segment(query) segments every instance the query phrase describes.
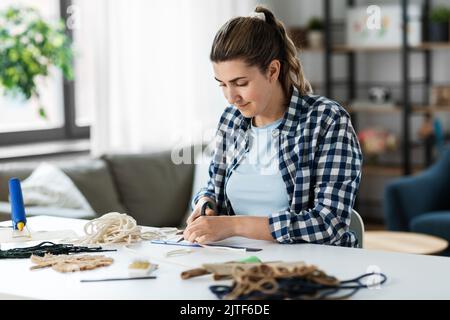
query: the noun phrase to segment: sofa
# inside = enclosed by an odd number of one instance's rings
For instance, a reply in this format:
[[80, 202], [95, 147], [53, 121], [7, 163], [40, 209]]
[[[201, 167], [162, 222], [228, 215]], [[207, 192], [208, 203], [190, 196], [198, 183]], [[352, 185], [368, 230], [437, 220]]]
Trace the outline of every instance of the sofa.
[[[66, 161], [58, 162], [57, 165], [73, 182], [86, 199], [95, 212], [95, 216], [100, 216], [106, 213], [115, 211], [128, 214], [135, 218], [139, 225], [143, 225], [159, 227], [166, 226], [182, 226], [189, 211], [189, 205], [191, 200], [195, 167], [192, 160], [190, 164], [175, 164], [171, 159], [171, 151], [164, 152], [139, 154], [111, 154], [96, 158], [83, 159], [74, 161]], [[40, 162], [33, 162], [0, 164], [0, 220], [11, 220], [10, 211], [8, 183], [9, 178], [14, 177], [24, 180], [30, 175]], [[48, 215], [75, 218], [94, 218], [82, 210], [52, 207], [29, 207], [25, 209], [28, 217], [36, 215]]]

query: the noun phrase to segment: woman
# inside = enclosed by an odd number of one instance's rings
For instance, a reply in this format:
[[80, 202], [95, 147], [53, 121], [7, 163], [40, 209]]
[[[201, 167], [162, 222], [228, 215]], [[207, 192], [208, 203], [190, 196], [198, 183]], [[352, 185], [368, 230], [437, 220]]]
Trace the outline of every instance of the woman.
[[[230, 105], [221, 116], [216, 136], [217, 143], [210, 166], [208, 185], [199, 191], [193, 200], [193, 212], [188, 219], [184, 235], [185, 239], [192, 242], [206, 243], [221, 240], [231, 236], [241, 236], [255, 239], [272, 240], [282, 243], [307, 242], [354, 247], [358, 243], [354, 234], [349, 231], [350, 217], [361, 176], [362, 153], [348, 114], [339, 104], [324, 97], [311, 95], [311, 87], [305, 77], [293, 43], [288, 36], [282, 23], [266, 8], [258, 6], [250, 17], [240, 17], [229, 20], [216, 34], [210, 55], [216, 79]], [[201, 206], [207, 203], [206, 216], [200, 216]]]

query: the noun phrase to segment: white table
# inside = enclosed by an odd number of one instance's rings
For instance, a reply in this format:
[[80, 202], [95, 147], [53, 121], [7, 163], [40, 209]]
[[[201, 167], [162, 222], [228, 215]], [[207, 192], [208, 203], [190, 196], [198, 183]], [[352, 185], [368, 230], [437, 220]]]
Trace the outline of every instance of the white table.
[[[284, 245], [263, 241], [258, 241], [241, 238], [232, 238], [224, 243], [263, 248], [261, 252], [251, 253], [224, 252], [200, 248], [192, 248], [194, 252], [184, 256], [165, 258], [165, 252], [181, 247], [154, 244], [143, 242], [131, 250], [121, 247], [119, 251], [102, 253], [114, 258], [114, 262], [111, 266], [89, 271], [66, 274], [59, 273], [51, 269], [29, 270], [32, 264], [29, 259], [17, 259], [0, 260], [0, 298], [61, 299], [217, 299], [209, 290], [209, 285], [221, 283], [229, 284], [230, 281], [214, 282], [209, 275], [187, 280], [180, 279], [180, 273], [186, 269], [198, 267], [203, 263], [220, 262], [242, 259], [250, 255], [256, 255], [262, 260], [304, 261], [309, 264], [314, 264], [329, 274], [337, 277], [342, 280], [353, 278], [366, 272], [370, 266], [375, 266], [388, 277], [388, 281], [378, 289], [362, 289], [351, 299], [450, 299], [450, 259], [446, 257], [431, 256], [373, 251], [358, 249], [309, 244]], [[152, 262], [159, 264], [159, 268], [154, 274], [158, 278], [151, 280], [118, 281], [112, 282], [80, 283], [80, 279], [86, 279], [127, 276], [127, 266], [135, 257], [146, 257]], [[28, 218], [28, 225], [34, 230], [64, 230], [71, 229], [81, 235], [85, 220], [40, 216]], [[11, 222], [3, 222], [2, 225], [7, 225]]]

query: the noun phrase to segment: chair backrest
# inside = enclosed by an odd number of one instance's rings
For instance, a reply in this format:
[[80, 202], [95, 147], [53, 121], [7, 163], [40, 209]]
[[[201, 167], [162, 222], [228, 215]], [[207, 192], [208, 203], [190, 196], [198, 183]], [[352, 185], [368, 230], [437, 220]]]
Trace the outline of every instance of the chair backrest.
[[355, 233], [356, 237], [358, 240], [358, 248], [363, 248], [364, 228], [364, 224], [362, 219], [358, 212], [356, 210], [352, 209], [351, 219], [349, 229]]

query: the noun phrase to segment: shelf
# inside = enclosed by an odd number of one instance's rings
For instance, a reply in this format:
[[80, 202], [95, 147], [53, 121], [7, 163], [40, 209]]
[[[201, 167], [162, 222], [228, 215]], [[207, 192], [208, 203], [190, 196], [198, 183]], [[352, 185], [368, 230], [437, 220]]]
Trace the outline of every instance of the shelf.
[[414, 106], [413, 108], [413, 112], [422, 113], [427, 113], [425, 112], [434, 113], [445, 113], [450, 112], [450, 106]]
[[[346, 75], [348, 79], [347, 83], [338, 82], [347, 86], [347, 98], [341, 98], [348, 103], [341, 103], [337, 100], [352, 116], [352, 121], [358, 122], [358, 113], [366, 114], [370, 117], [375, 117], [376, 115], [387, 116], [398, 119], [401, 130], [401, 137], [406, 138], [397, 151], [401, 156], [401, 163], [384, 163], [369, 165], [370, 161], [364, 162], [363, 175], [380, 176], [391, 176], [396, 177], [403, 176], [407, 168], [413, 174], [421, 171], [432, 162], [432, 155], [430, 151], [434, 147], [429, 138], [422, 142], [425, 146], [424, 150], [415, 150], [419, 152], [424, 152], [424, 166], [416, 162], [411, 153], [412, 148], [417, 148], [421, 145], [412, 143], [408, 137], [411, 137], [412, 131], [411, 126], [407, 125], [411, 117], [425, 117], [429, 114], [450, 113], [450, 105], [444, 106], [430, 106], [428, 100], [411, 100], [411, 86], [420, 84], [425, 90], [429, 90], [432, 84], [433, 74], [433, 58], [431, 54], [432, 50], [450, 50], [450, 41], [442, 43], [423, 42], [417, 45], [403, 45], [403, 41], [393, 45], [376, 46], [357, 46], [346, 44], [345, 40], [337, 41], [331, 27], [327, 27], [324, 33], [324, 40], [322, 48], [298, 48], [299, 54], [311, 52], [311, 55], [323, 54], [320, 56], [327, 59], [324, 63], [324, 79], [323, 83], [324, 95], [334, 99], [333, 89], [336, 84], [333, 75], [335, 60], [330, 58], [335, 54], [345, 58]], [[390, 53], [385, 57], [400, 59], [399, 65], [400, 79], [395, 89], [400, 89], [400, 96], [394, 101], [395, 105], [374, 105], [357, 100], [363, 97], [358, 94], [362, 84], [356, 77], [359, 61], [357, 53], [375, 54]], [[412, 73], [406, 57], [410, 59], [411, 55], [423, 54], [423, 75], [422, 83], [411, 79]], [[323, 0], [323, 18], [326, 25], [332, 20], [332, 9], [331, 0]], [[402, 1], [400, 7], [402, 14], [401, 24], [409, 24], [404, 13], [408, 13], [408, 1]], [[423, 7], [423, 15], [428, 17], [431, 7], [429, 1]], [[402, 41], [408, 28], [401, 28]], [[381, 83], [380, 86], [394, 88], [388, 83]], [[349, 1], [345, 7], [351, 6], [354, 1]], [[404, 103], [407, 103], [408, 108], [406, 111]], [[426, 97], [428, 92], [424, 91]]]
[[[358, 81], [358, 88], [368, 88], [378, 86], [387, 86], [391, 88], [400, 88], [401, 84], [397, 81], [397, 82], [391, 81], [393, 82], [381, 81]], [[349, 80], [344, 78], [340, 79], [332, 79], [332, 84], [335, 86], [349, 86]], [[410, 79], [410, 85], [421, 86], [426, 85], [426, 79]], [[309, 82], [313, 87], [318, 88], [324, 87], [324, 83], [321, 81], [317, 81], [315, 82]], [[450, 85], [449, 83], [442, 83], [442, 85], [446, 85]], [[434, 83], [434, 85], [441, 85], [440, 83]]]
[[401, 47], [393, 46], [373, 47], [359, 47], [344, 45], [339, 45], [334, 47], [333, 46], [332, 51], [335, 53], [341, 53], [362, 52], [375, 52], [392, 51], [396, 51], [401, 50]]
[[317, 53], [317, 52], [321, 53], [319, 52], [323, 52], [326, 50], [322, 47], [314, 48], [308, 47], [304, 47], [302, 48], [297, 48], [297, 51], [301, 53], [302, 52], [313, 52]]
[[450, 48], [450, 42], [448, 43], [443, 42], [441, 43], [422, 43], [421, 45], [413, 47], [412, 48], [416, 50], [422, 50], [441, 49], [446, 49]]
[[[332, 48], [332, 52], [337, 53], [365, 52], [380, 52], [399, 51], [403, 48], [400, 46], [392, 46], [370, 47], [361, 47], [345, 45], [336, 45]], [[423, 50], [446, 49], [450, 49], [450, 43], [444, 43], [423, 43], [419, 45], [414, 46], [410, 46], [409, 49], [419, 51]], [[297, 50], [300, 52], [324, 52], [326, 48], [309, 48], [305, 47], [307, 48], [301, 48]]]
[[[403, 48], [400, 46], [394, 46], [372, 47], [359, 47], [344, 45], [335, 46], [332, 50], [336, 53], [361, 52], [373, 52], [394, 51], [399, 51]], [[422, 50], [443, 49], [450, 49], [450, 42], [448, 43], [423, 43], [419, 45], [413, 46], [409, 46], [409, 49], [418, 51]]]
[[[399, 106], [394, 107], [396, 108], [376, 107], [378, 106], [359, 108], [354, 108], [350, 107], [344, 108], [350, 113], [372, 113], [376, 114], [389, 113], [399, 113], [404, 110]], [[421, 114], [430, 113], [434, 114], [437, 113], [450, 113], [450, 106], [413, 106], [411, 112]]]
[[391, 108], [381, 107], [373, 106], [375, 107], [371, 107], [357, 108], [347, 107], [346, 110], [350, 113], [373, 113], [377, 114], [384, 113], [398, 113], [402, 111], [399, 107]]
[[[363, 175], [367, 175], [388, 176], [403, 176], [404, 174], [403, 169], [401, 165], [363, 165], [362, 172]], [[412, 174], [416, 174], [424, 170], [424, 167], [420, 166], [413, 166], [412, 170]]]

